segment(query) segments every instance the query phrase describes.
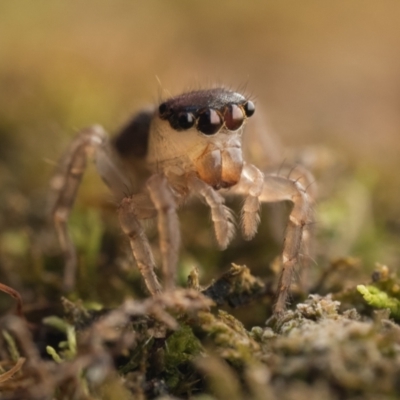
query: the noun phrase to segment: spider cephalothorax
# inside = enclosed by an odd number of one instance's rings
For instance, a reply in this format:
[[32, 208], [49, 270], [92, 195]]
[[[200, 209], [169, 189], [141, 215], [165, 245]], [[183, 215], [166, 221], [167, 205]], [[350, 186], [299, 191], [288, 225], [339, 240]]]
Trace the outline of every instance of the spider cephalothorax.
[[[169, 99], [154, 107], [139, 112], [125, 128], [110, 142], [102, 127], [95, 126], [82, 130], [70, 146], [53, 181], [53, 215], [67, 264], [64, 282], [67, 287], [73, 286], [76, 263], [75, 250], [67, 229], [67, 219], [75, 198], [81, 177], [85, 169], [87, 156], [93, 153], [99, 173], [119, 202], [119, 219], [123, 230], [129, 238], [133, 254], [150, 292], [154, 295], [163, 290], [154, 271], [155, 267], [150, 246], [139, 220], [157, 217], [163, 272], [164, 290], [170, 290], [174, 288], [180, 241], [178, 218], [176, 211], [189, 195], [201, 197], [210, 208], [216, 238], [221, 250], [228, 245], [234, 233], [233, 215], [225, 205], [225, 196], [242, 196], [244, 200], [241, 216], [241, 229], [243, 237], [248, 240], [255, 235], [259, 221], [260, 202], [292, 201], [293, 205], [287, 226], [282, 258], [282, 269], [274, 311], [280, 314], [284, 309], [294, 267], [297, 262], [303, 238], [303, 228], [309, 222], [310, 200], [300, 181], [272, 174], [265, 175], [254, 166], [243, 159], [242, 142], [245, 123], [255, 112], [254, 103], [239, 93], [223, 88], [214, 88], [207, 90], [192, 91]], [[136, 191], [132, 186], [129, 177], [133, 174], [137, 179]]]

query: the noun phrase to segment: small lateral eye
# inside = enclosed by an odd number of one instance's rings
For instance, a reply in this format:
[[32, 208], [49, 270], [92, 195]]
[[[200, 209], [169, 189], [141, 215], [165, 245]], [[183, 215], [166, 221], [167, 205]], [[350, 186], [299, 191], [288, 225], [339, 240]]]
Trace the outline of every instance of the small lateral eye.
[[216, 133], [222, 128], [223, 122], [221, 117], [218, 112], [212, 109], [206, 109], [201, 111], [198, 116], [197, 129], [204, 134], [208, 135], [212, 135]]
[[190, 129], [194, 124], [195, 123], [195, 119], [193, 115], [193, 114], [186, 112], [180, 112], [177, 118], [179, 127], [184, 130]]
[[251, 101], [247, 101], [243, 106], [244, 112], [245, 110], [246, 117], [250, 117], [254, 114], [255, 110], [255, 106], [253, 102]]
[[238, 106], [234, 104], [230, 104], [226, 109], [224, 113], [224, 119], [226, 128], [232, 131], [234, 131], [238, 129], [242, 126], [244, 119], [244, 115], [242, 109]]
[[159, 107], [158, 111], [159, 109], [159, 114], [160, 118], [165, 119], [166, 117], [166, 115], [168, 111], [168, 107], [166, 103], [162, 103], [162, 105], [161, 103]]

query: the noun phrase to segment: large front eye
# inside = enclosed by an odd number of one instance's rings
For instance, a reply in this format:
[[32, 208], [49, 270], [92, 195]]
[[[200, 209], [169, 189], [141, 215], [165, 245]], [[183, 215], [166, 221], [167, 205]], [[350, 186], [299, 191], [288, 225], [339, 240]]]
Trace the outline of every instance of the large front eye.
[[223, 124], [223, 121], [221, 117], [218, 112], [212, 109], [205, 109], [199, 113], [197, 125], [197, 129], [204, 134], [208, 135], [212, 135], [218, 132], [221, 128]]
[[238, 129], [242, 126], [244, 119], [244, 115], [242, 109], [238, 106], [234, 104], [230, 104], [226, 109], [224, 113], [224, 119], [226, 128], [232, 131], [234, 131]]
[[177, 119], [179, 127], [184, 130], [190, 129], [194, 124], [195, 123], [195, 119], [193, 115], [193, 114], [186, 112], [182, 112], [178, 114], [178, 118]]

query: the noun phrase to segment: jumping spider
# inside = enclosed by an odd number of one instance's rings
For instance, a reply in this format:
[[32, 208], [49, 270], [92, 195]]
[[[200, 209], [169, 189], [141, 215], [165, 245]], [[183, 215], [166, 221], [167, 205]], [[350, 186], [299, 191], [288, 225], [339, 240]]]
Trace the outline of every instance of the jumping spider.
[[[223, 88], [214, 88], [207, 90], [192, 91], [169, 99], [158, 106], [140, 111], [117, 136], [110, 140], [102, 127], [96, 125], [82, 130], [72, 142], [61, 163], [52, 181], [53, 204], [52, 209], [56, 229], [66, 260], [64, 284], [69, 289], [74, 285], [76, 262], [76, 253], [67, 228], [67, 222], [89, 156], [93, 156], [98, 172], [119, 203], [118, 214], [122, 229], [129, 239], [132, 252], [149, 291], [154, 296], [163, 290], [155, 273], [155, 264], [149, 243], [139, 220], [157, 217], [164, 289], [168, 291], [174, 288], [180, 241], [180, 234], [177, 210], [189, 196], [199, 196], [210, 208], [217, 241], [221, 249], [226, 249], [234, 233], [233, 214], [225, 205], [225, 196], [244, 196], [244, 202], [241, 215], [240, 226], [243, 238], [250, 241], [256, 233], [259, 222], [260, 202], [291, 201], [293, 205], [287, 224], [282, 255], [282, 267], [274, 309], [276, 315], [284, 311], [293, 273], [304, 238], [303, 232], [310, 219], [310, 197], [299, 179], [295, 180], [275, 173], [264, 174], [256, 167], [243, 160], [242, 147], [242, 136], [245, 123], [255, 112], [255, 104], [239, 93]], [[134, 172], [136, 185], [134, 188], [126, 172]]]

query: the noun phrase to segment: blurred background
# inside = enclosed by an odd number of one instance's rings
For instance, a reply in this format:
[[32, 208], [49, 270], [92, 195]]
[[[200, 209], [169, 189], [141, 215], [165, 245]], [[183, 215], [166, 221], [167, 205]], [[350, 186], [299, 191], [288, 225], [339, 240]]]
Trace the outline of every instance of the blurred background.
[[[61, 273], [62, 260], [49, 262], [42, 244], [50, 237], [42, 234], [45, 198], [51, 173], [58, 158], [79, 128], [94, 123], [102, 124], [109, 132], [114, 133], [136, 110], [169, 94], [178, 94], [184, 90], [222, 84], [249, 94], [257, 104], [257, 113], [264, 116], [266, 132], [277, 136], [285, 148], [301, 149], [302, 154], [328, 154], [321, 168], [332, 169], [328, 173], [315, 170], [322, 194], [316, 205], [320, 230], [319, 252], [329, 257], [359, 256], [370, 270], [375, 262], [390, 263], [395, 269], [400, 259], [400, 209], [398, 205], [400, 196], [399, 153], [400, 149], [400, 3], [396, 0], [338, 0], [334, 2], [317, 0], [289, 1], [285, 0], [255, 1], [220, 0], [186, 1], [135, 0], [39, 1], [0, 1], [0, 258], [3, 281], [20, 289], [33, 280], [22, 273], [29, 270], [37, 278], [44, 280], [45, 272]], [[94, 257], [98, 241], [114, 229], [107, 226], [108, 217], [95, 215], [96, 205], [111, 202], [99, 178], [91, 170], [78, 200], [76, 218], [85, 218], [94, 243], [87, 257]], [[214, 249], [212, 262], [223, 268], [232, 260], [256, 264], [244, 256], [227, 252], [222, 256]], [[188, 264], [195, 264], [202, 255], [186, 245]], [[77, 232], [76, 239], [86, 243], [90, 235]], [[204, 235], [204, 250], [208, 245], [209, 229]], [[242, 247], [241, 241], [237, 241], [232, 252]], [[182, 227], [189, 236], [193, 228]], [[252, 246], [242, 252], [257, 251]]]

